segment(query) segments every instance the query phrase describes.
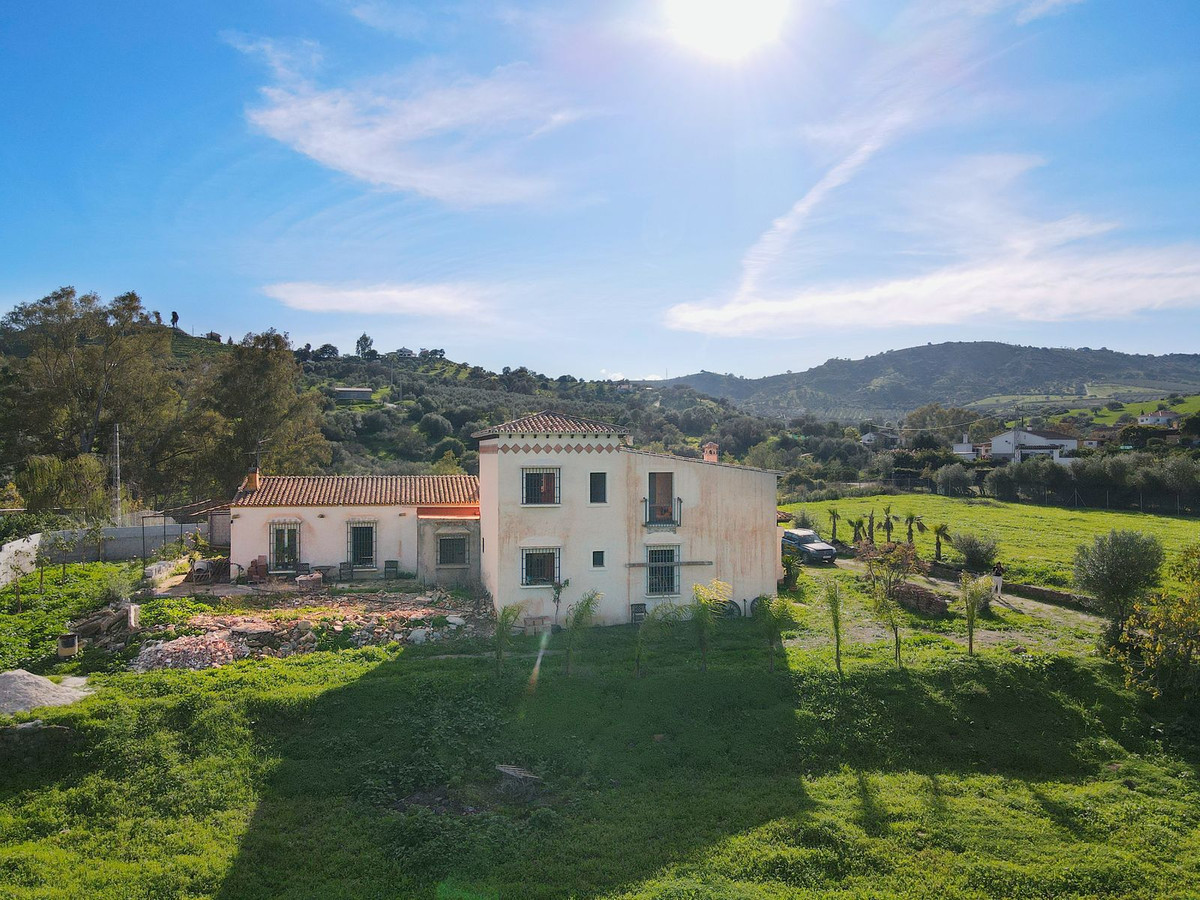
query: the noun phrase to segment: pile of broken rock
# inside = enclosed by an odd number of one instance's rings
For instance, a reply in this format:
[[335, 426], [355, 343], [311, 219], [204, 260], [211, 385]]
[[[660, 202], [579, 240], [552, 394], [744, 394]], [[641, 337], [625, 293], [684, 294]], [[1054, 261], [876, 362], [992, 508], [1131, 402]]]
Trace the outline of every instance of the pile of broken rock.
[[[316, 609], [311, 598], [303, 609], [289, 615], [286, 604], [259, 615], [198, 615], [187, 620], [186, 629], [201, 633], [169, 640], [145, 640], [130, 668], [143, 672], [165, 668], [206, 669], [244, 658], [284, 657], [310, 652], [329, 645], [360, 647], [396, 643], [418, 644], [441, 641], [457, 635], [484, 634], [489, 622], [445, 607], [432, 607], [428, 597], [396, 596], [385, 598], [376, 595], [369, 598], [323, 598]], [[153, 632], [142, 632], [142, 638], [153, 638]]]

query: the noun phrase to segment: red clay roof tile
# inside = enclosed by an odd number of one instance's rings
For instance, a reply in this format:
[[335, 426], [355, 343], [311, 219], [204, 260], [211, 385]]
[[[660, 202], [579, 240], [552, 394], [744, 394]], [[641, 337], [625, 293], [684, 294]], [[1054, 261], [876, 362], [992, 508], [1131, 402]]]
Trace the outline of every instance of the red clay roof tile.
[[478, 477], [469, 475], [369, 476], [323, 476], [261, 476], [258, 491], [240, 490], [230, 505], [234, 507], [277, 506], [350, 506], [401, 505], [422, 506], [479, 504]]
[[628, 428], [607, 422], [544, 411], [475, 432], [472, 436], [478, 438], [506, 434], [608, 434], [625, 435], [629, 434]]

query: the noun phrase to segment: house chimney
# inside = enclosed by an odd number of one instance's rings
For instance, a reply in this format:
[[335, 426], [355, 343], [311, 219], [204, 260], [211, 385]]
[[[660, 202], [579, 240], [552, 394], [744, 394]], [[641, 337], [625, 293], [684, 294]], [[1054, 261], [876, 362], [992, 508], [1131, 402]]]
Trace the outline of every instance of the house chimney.
[[703, 445], [703, 460], [706, 462], [719, 462], [719, 445], [714, 442], [709, 442]]
[[242, 485], [242, 490], [251, 492], [256, 491], [260, 488], [260, 477], [258, 467], [252, 467], [248, 473]]

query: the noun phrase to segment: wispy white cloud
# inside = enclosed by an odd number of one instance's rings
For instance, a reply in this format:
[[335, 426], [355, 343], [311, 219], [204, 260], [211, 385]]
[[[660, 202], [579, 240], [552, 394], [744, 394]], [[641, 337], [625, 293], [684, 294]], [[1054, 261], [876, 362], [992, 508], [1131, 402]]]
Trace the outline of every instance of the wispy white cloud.
[[[804, 125], [801, 135], [834, 158], [812, 186], [753, 243], [743, 256], [738, 289], [724, 301], [678, 304], [664, 318], [669, 327], [720, 335], [803, 334], [814, 326], [888, 327], [906, 323], [950, 323], [987, 315], [1053, 319], [1114, 314], [1137, 279], [1109, 285], [1096, 305], [1076, 304], [1070, 288], [1054, 303], [1047, 279], [1064, 279], [1079, 290], [1112, 263], [1125, 259], [1143, 273], [1162, 263], [1171, 273], [1177, 303], [1188, 295], [1190, 274], [1173, 256], [1064, 254], [1061, 246], [1110, 232], [1116, 226], [1080, 215], [1040, 219], [1027, 216], [1016, 201], [1018, 180], [1044, 162], [1035, 156], [1008, 154], [974, 156], [908, 189], [908, 208], [890, 217], [889, 228], [906, 243], [877, 247], [879, 253], [938, 259], [927, 273], [814, 286], [812, 275], [796, 268], [807, 258], [796, 246], [802, 231], [810, 245], [820, 244], [822, 232], [837, 232], [837, 209], [817, 215], [886, 150], [909, 136], [955, 118], [985, 112], [988, 100], [975, 81], [997, 51], [989, 49], [987, 16], [1011, 11], [1024, 22], [1078, 0], [915, 0], [900, 17], [897, 28], [908, 35], [863, 60], [846, 89], [839, 114], [827, 121]], [[880, 222], [889, 219], [882, 197], [870, 210]], [[903, 198], [906, 188], [901, 181], [895, 192]]]
[[[1036, 157], [1024, 155], [984, 155], [961, 160], [896, 193], [900, 209], [891, 216], [899, 225], [886, 250], [926, 257], [951, 257], [950, 262], [933, 262], [923, 272], [831, 281], [821, 284], [759, 292], [714, 304], [688, 303], [672, 306], [665, 319], [670, 328], [724, 336], [788, 337], [809, 335], [815, 330], [1013, 322], [1048, 322], [1117, 319], [1156, 309], [1200, 306], [1200, 246], [1133, 246], [1116, 244], [1117, 223], [1074, 213], [1053, 218], [1037, 218], [1024, 212], [1023, 176], [1044, 163]], [[881, 207], [896, 198], [878, 197]]]
[[289, 48], [269, 40], [235, 42], [240, 50], [261, 55], [271, 67], [274, 82], [261, 90], [263, 103], [246, 111], [248, 119], [257, 129], [328, 167], [381, 188], [414, 193], [456, 205], [467, 206], [527, 202], [548, 196], [555, 185], [549, 176], [522, 172], [521, 159], [532, 141], [579, 118], [582, 114], [551, 94], [529, 66], [516, 64], [497, 68], [484, 77], [448, 77], [441, 73], [411, 71], [399, 76], [355, 83], [344, 87], [319, 87], [310, 73], [312, 57], [303, 68]]
[[466, 283], [411, 283], [363, 285], [325, 284], [310, 282], [285, 282], [268, 285], [262, 288], [263, 293], [290, 308], [310, 312], [388, 316], [413, 316], [458, 319], [476, 318], [485, 312], [484, 292], [479, 286]]
[[788, 337], [810, 335], [818, 328], [879, 328], [1007, 321], [1048, 322], [1126, 318], [1149, 310], [1200, 306], [1200, 247], [1183, 245], [1163, 248], [1131, 248], [1093, 252], [1010, 253], [939, 268], [921, 276], [832, 285], [775, 297], [760, 297], [748, 302], [710, 306], [683, 303], [669, 309], [665, 322], [671, 328], [723, 336]]
[[1036, 19], [1062, 12], [1068, 7], [1084, 2], [1084, 0], [1034, 0], [1023, 4], [1017, 13], [1016, 18], [1018, 23], [1025, 24]]

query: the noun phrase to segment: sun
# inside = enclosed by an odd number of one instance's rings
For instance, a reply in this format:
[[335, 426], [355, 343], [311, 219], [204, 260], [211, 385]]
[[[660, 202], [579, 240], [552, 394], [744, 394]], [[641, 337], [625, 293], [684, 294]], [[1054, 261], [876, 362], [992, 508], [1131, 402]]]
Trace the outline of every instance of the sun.
[[788, 10], [789, 0], [663, 0], [663, 8], [669, 32], [678, 42], [706, 55], [720, 60], [733, 62], [743, 59], [757, 49], [778, 37]]

